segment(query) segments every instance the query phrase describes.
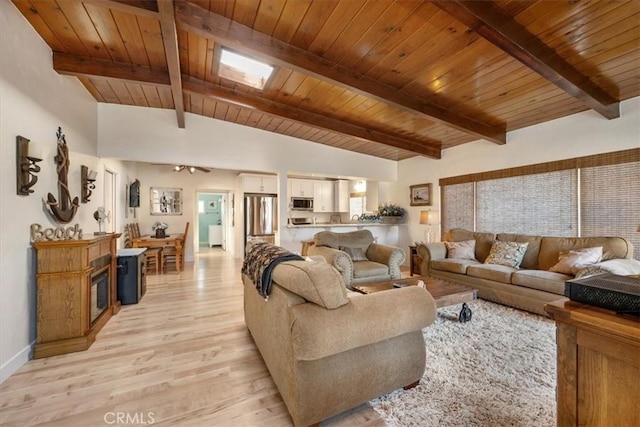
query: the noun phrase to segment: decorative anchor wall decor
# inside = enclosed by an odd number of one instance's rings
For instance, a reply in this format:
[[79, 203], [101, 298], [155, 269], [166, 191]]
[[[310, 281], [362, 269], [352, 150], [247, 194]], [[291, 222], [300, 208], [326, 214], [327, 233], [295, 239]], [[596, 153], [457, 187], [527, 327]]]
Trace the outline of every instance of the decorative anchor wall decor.
[[74, 217], [79, 206], [79, 198], [75, 197], [72, 201], [68, 185], [68, 180], [69, 158], [68, 147], [64, 135], [59, 126], [57, 132], [57, 154], [54, 159], [57, 166], [58, 180], [58, 185], [60, 201], [58, 202], [54, 196], [49, 192], [46, 203], [51, 211], [52, 215], [61, 223], [65, 224], [71, 222]]

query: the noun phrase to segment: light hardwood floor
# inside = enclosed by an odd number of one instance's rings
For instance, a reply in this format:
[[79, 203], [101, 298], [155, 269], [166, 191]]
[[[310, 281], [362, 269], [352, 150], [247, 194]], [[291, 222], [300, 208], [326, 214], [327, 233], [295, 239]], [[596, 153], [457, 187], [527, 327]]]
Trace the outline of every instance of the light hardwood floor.
[[[148, 276], [147, 293], [139, 304], [126, 306], [106, 324], [89, 350], [65, 355], [30, 361], [0, 386], [0, 424], [22, 426], [42, 424], [54, 426], [152, 425], [165, 426], [292, 426], [291, 419], [251, 337], [244, 324], [240, 272], [241, 262], [219, 248], [197, 256], [195, 263], [187, 264], [184, 272]], [[347, 413], [323, 422], [325, 426], [384, 426], [384, 421], [366, 404]]]

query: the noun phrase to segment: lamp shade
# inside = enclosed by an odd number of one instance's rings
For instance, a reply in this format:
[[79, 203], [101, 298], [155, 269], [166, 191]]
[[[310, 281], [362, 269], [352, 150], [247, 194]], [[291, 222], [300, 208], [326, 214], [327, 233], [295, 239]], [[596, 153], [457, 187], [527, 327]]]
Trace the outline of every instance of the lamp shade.
[[429, 211], [422, 210], [420, 214], [420, 218], [419, 223], [422, 224], [429, 224]]
[[423, 210], [425, 211], [421, 211], [419, 223], [422, 224], [438, 224], [439, 222], [439, 216], [438, 212], [434, 211], [429, 211]]

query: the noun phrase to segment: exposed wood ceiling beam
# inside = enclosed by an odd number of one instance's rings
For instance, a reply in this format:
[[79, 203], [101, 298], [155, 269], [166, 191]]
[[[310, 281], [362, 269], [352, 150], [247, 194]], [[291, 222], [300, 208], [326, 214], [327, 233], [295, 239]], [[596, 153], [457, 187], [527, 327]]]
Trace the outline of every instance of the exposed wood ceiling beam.
[[297, 108], [251, 95], [238, 93], [231, 89], [190, 77], [185, 75], [183, 79], [185, 91], [191, 93], [207, 97], [211, 97], [223, 102], [244, 107], [251, 107], [268, 114], [332, 132], [350, 136], [366, 141], [371, 141], [413, 152], [417, 154], [437, 159], [441, 159], [441, 148], [431, 146], [426, 143], [411, 140], [375, 130], [359, 125]]
[[501, 144], [506, 143], [506, 135], [505, 126], [492, 127], [452, 113], [446, 109], [424, 102], [418, 98], [399, 93], [398, 89], [383, 84], [323, 58], [247, 27], [188, 2], [177, 2], [175, 6], [176, 22], [180, 28], [204, 38], [213, 40], [229, 47], [261, 59], [320, 79], [329, 81], [336, 85], [411, 113], [423, 115], [429, 119], [482, 139]]
[[484, 2], [464, 0], [432, 0], [434, 4], [496, 46], [528, 67], [605, 117], [609, 119], [620, 117], [619, 102], [605, 91], [595, 84], [586, 76], [576, 69], [524, 27], [511, 17], [505, 14], [491, 2]]
[[171, 90], [179, 128], [185, 128], [185, 117], [182, 89], [180, 63], [178, 49], [177, 32], [174, 14], [173, 0], [157, 0], [158, 10], [159, 10], [162, 35], [171, 85]]
[[[222, 87], [186, 76], [182, 76], [183, 90], [190, 93], [212, 98], [246, 108], [253, 108], [259, 111], [310, 126], [353, 137], [367, 141], [375, 142], [409, 151], [424, 156], [437, 159], [441, 158], [440, 142], [430, 143], [408, 139], [400, 136], [374, 130], [361, 125], [340, 120], [250, 95], [236, 93], [231, 89]], [[54, 52], [53, 59], [54, 69], [61, 74], [71, 75], [99, 79], [116, 79], [132, 83], [170, 87], [171, 83], [167, 70], [154, 69], [147, 67], [122, 64], [100, 59], [76, 56]]]
[[58, 52], [53, 52], [53, 69], [60, 74], [91, 78], [99, 77], [103, 78], [114, 79], [141, 84], [171, 86], [169, 75], [167, 70], [150, 68], [93, 58], [75, 56]]
[[145, 16], [159, 19], [158, 7], [155, 1], [143, 0], [82, 0], [83, 3], [91, 4], [110, 9], [117, 10], [136, 15]]

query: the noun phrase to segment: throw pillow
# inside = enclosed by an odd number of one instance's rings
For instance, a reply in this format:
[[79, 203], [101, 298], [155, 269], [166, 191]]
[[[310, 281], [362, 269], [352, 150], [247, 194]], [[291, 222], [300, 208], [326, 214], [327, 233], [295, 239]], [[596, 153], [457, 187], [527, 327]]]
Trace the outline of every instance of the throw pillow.
[[364, 249], [360, 247], [353, 247], [339, 246], [339, 250], [346, 252], [351, 258], [353, 262], [362, 261], [366, 261], [368, 260], [366, 256], [366, 249]]
[[514, 268], [519, 268], [528, 246], [528, 242], [521, 243], [504, 241], [494, 241], [489, 254], [485, 261], [485, 264], [495, 264], [502, 265]]
[[463, 259], [476, 260], [475, 255], [475, 240], [466, 240], [468, 241], [450, 242], [444, 242], [447, 249], [447, 258]]
[[582, 268], [600, 262], [603, 255], [603, 247], [593, 247], [591, 248], [586, 248], [559, 253], [558, 263], [551, 267], [548, 271], [574, 275]]

